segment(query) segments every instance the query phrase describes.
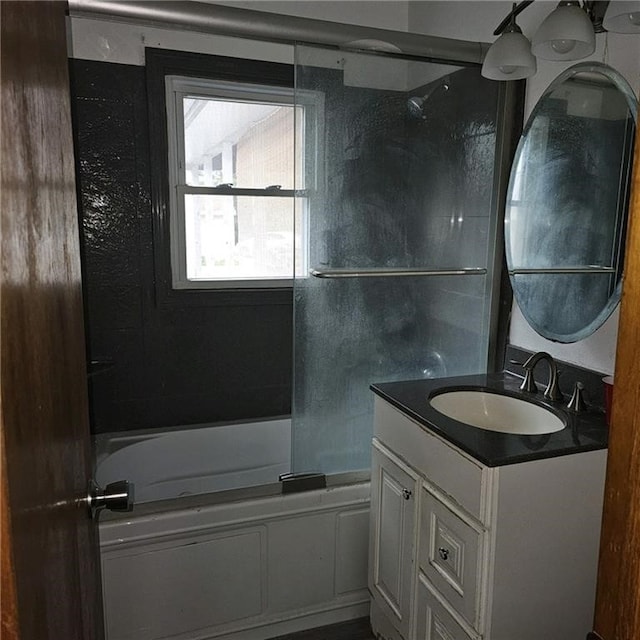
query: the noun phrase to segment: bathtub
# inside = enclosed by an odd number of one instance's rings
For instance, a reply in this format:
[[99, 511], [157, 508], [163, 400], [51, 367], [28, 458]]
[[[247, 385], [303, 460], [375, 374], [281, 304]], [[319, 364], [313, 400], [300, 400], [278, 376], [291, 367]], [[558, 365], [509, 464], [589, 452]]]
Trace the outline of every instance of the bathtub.
[[159, 431], [109, 434], [96, 439], [97, 462], [96, 467], [96, 482], [103, 487], [114, 481], [125, 479], [134, 484], [136, 504], [241, 488], [278, 483], [279, 475], [290, 471], [291, 441], [291, 420], [287, 418], [243, 423], [202, 425]]
[[101, 486], [125, 477], [135, 484], [136, 498], [133, 513], [101, 513], [99, 530], [106, 640], [260, 640], [369, 615], [367, 577], [370, 486], [367, 477], [329, 477], [327, 489], [282, 495], [277, 476], [290, 470], [290, 420], [272, 420], [254, 423], [181, 428], [162, 433], [139, 432], [101, 437], [97, 443], [97, 479]]

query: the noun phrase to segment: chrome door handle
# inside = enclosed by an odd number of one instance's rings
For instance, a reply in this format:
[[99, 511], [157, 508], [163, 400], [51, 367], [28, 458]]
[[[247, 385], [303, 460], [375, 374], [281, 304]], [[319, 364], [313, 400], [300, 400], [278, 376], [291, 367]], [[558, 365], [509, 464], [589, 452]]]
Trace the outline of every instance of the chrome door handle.
[[86, 499], [92, 520], [96, 518], [98, 513], [104, 508], [114, 511], [129, 512], [133, 511], [134, 501], [134, 485], [127, 480], [117, 481], [109, 484], [103, 489], [92, 480], [90, 480]]

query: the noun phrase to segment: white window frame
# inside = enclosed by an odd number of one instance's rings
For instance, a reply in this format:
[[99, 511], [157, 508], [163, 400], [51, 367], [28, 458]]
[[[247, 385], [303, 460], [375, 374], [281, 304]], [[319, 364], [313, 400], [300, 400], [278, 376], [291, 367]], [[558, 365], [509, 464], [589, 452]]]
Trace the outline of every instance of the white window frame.
[[[292, 197], [292, 223], [295, 219], [296, 208], [302, 205], [302, 271], [305, 276], [308, 272], [309, 241], [308, 234], [309, 203], [311, 194], [317, 192], [318, 183], [319, 151], [317, 143], [322, 140], [320, 132], [323, 110], [322, 96], [319, 92], [295, 90], [291, 87], [271, 86], [240, 82], [231, 82], [171, 75], [167, 75], [165, 81], [168, 154], [170, 256], [171, 258], [172, 289], [243, 289], [292, 287], [294, 278], [257, 279], [235, 278], [231, 279], [189, 280], [187, 276], [185, 210], [185, 194], [208, 194], [222, 196], [242, 195]], [[278, 104], [302, 105], [304, 109], [304, 120], [302, 128], [305, 132], [306, 142], [314, 145], [309, 167], [309, 153], [303, 154], [303, 166], [294, 170], [305, 177], [305, 189], [274, 191], [263, 188], [253, 189], [192, 186], [186, 184], [183, 100], [184, 97], [226, 98], [246, 102], [254, 101]], [[300, 141], [294, 141], [297, 148]], [[294, 255], [299, 249], [295, 246]]]

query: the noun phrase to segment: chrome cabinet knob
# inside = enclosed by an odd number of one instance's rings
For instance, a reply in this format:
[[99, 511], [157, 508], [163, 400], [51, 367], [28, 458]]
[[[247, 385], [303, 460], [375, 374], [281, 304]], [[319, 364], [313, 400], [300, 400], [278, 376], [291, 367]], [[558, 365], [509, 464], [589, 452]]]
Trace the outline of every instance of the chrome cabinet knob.
[[448, 560], [449, 555], [450, 553], [448, 549], [443, 547], [439, 547], [438, 549], [438, 553], [441, 559], [445, 561]]
[[133, 511], [134, 501], [134, 485], [127, 480], [117, 481], [109, 484], [103, 489], [96, 484], [93, 480], [90, 480], [88, 490], [86, 501], [92, 518], [96, 518], [97, 514], [104, 508], [114, 511], [129, 512]]
[[412, 491], [406, 488], [402, 490], [402, 494], [405, 500], [409, 500], [410, 499], [412, 495]]

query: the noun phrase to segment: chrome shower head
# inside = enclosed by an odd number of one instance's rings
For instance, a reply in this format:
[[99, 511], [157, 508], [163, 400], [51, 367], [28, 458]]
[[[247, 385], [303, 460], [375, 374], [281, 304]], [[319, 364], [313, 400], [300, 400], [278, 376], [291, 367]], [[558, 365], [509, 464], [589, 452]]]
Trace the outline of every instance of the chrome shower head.
[[418, 96], [413, 96], [408, 99], [407, 106], [409, 113], [412, 117], [417, 118], [426, 119], [424, 112], [424, 106], [435, 91], [441, 88], [445, 91], [448, 91], [450, 87], [449, 82], [449, 78], [445, 77], [442, 82], [434, 86], [424, 95], [420, 97]]
[[423, 118], [423, 108], [424, 98], [415, 96], [412, 97], [407, 100], [407, 107], [410, 115], [415, 118]]

